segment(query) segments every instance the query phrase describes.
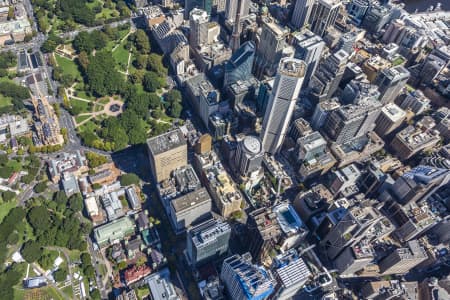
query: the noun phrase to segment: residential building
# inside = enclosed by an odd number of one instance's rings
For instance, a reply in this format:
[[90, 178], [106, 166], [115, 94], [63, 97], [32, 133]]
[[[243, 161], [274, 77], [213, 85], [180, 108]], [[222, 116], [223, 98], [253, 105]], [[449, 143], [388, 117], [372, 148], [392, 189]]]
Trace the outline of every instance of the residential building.
[[371, 83], [375, 83], [375, 81], [381, 73], [384, 70], [391, 67], [391, 63], [387, 60], [383, 58], [378, 55], [374, 55], [365, 61], [362, 66], [362, 69], [367, 77], [367, 78]]
[[405, 87], [410, 75], [409, 71], [403, 66], [399, 65], [388, 69], [382, 70], [380, 74], [375, 81], [379, 88], [380, 94], [381, 92], [380, 100], [383, 104], [392, 103], [399, 95], [402, 89]]
[[348, 60], [349, 54], [342, 50], [340, 50], [335, 53], [331, 54], [320, 63], [316, 71], [313, 75], [309, 83], [309, 87], [311, 88], [311, 96], [316, 102], [320, 102], [325, 100], [329, 100], [337, 90], [341, 79], [342, 79]]
[[170, 210], [169, 217], [172, 227], [176, 234], [179, 234], [183, 232], [195, 223], [200, 222], [209, 217], [211, 211], [212, 205], [211, 199], [206, 189], [204, 188], [200, 188], [174, 199], [170, 203]]
[[296, 250], [292, 249], [282, 254], [277, 255], [272, 262], [271, 269], [275, 282], [275, 290], [270, 299], [285, 300], [290, 299], [301, 290], [312, 275], [310, 270], [303, 260], [298, 254]]
[[311, 31], [318, 35], [322, 37], [326, 34], [327, 29], [335, 24], [341, 5], [342, 4], [340, 0], [319, 0], [314, 3], [310, 17]]
[[152, 270], [150, 267], [144, 264], [140, 266], [134, 265], [124, 271], [123, 274], [124, 280], [127, 286], [130, 286], [138, 282], [143, 279], [147, 276], [151, 274]]
[[[302, 31], [294, 33], [292, 43], [295, 48], [295, 52], [294, 57], [298, 59], [303, 60], [307, 66], [307, 69], [305, 74], [305, 78], [303, 82], [303, 87], [308, 86], [310, 79], [315, 72], [321, 58], [325, 45], [324, 41], [317, 35], [316, 35], [307, 29], [302, 30]], [[302, 0], [298, 0], [296, 5], [302, 2]]]
[[379, 116], [376, 121], [376, 126], [374, 130], [381, 138], [388, 135], [396, 129], [402, 124], [406, 117], [406, 112], [393, 103], [389, 103], [383, 107]]
[[132, 209], [135, 210], [140, 210], [141, 208], [141, 200], [139, 196], [137, 195], [136, 190], [134, 186], [132, 186], [125, 189], [125, 190], [128, 202], [129, 202]]
[[248, 253], [241, 255], [234, 255], [224, 260], [220, 277], [225, 284], [230, 298], [235, 299], [249, 300], [258, 299], [267, 299], [274, 291], [274, 284], [269, 276], [267, 271], [263, 267], [252, 264], [251, 262], [252, 256]]
[[261, 134], [261, 138], [264, 150], [269, 153], [274, 154], [279, 151], [284, 141], [294, 109], [302, 84], [306, 70], [306, 66], [304, 62], [300, 60], [291, 58], [283, 58], [280, 62], [278, 71], [270, 98], [265, 112]]
[[395, 249], [393, 252], [379, 262], [380, 273], [384, 275], [395, 274], [399, 274], [401, 275], [407, 273], [416, 266], [427, 259], [428, 257], [425, 250], [419, 243], [417, 240], [412, 240], [407, 243], [407, 247]]
[[309, 24], [309, 21], [312, 9], [315, 1], [313, 0], [297, 0], [295, 3], [294, 9], [292, 14], [291, 23], [294, 27], [294, 28], [299, 29], [304, 27]]
[[97, 243], [100, 247], [102, 247], [113, 244], [135, 233], [135, 225], [131, 218], [127, 217], [123, 217], [103, 225], [94, 228], [94, 236]]
[[198, 266], [204, 263], [218, 258], [228, 252], [229, 245], [229, 241], [231, 234], [231, 228], [228, 223], [213, 219], [211, 219], [189, 229], [187, 233], [187, 238], [186, 255], [191, 265]]
[[236, 153], [235, 160], [236, 167], [239, 172], [241, 176], [248, 176], [255, 172], [259, 171], [261, 167], [264, 155], [264, 150], [261, 142], [259, 138], [254, 136], [244, 136], [242, 139], [238, 140], [238, 145]]
[[186, 141], [182, 132], [179, 128], [175, 130], [171, 131], [149, 139], [147, 143], [150, 161], [150, 165], [153, 178], [158, 182], [165, 180], [170, 178], [170, 174], [177, 168], [187, 165], [187, 146]]

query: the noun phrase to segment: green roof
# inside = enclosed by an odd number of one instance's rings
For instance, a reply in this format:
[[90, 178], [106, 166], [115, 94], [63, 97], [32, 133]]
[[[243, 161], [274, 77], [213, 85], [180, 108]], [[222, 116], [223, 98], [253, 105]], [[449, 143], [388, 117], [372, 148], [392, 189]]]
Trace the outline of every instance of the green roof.
[[94, 235], [96, 240], [99, 245], [103, 245], [107, 243], [110, 243], [116, 240], [120, 240], [129, 235], [134, 233], [135, 224], [131, 218], [127, 217], [121, 218], [100, 226], [94, 229]]

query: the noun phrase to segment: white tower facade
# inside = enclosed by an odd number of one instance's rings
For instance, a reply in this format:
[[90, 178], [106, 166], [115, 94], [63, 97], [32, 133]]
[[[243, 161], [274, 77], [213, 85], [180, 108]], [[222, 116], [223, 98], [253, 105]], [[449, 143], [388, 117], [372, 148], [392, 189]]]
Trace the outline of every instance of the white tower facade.
[[283, 58], [280, 62], [273, 89], [272, 94], [265, 112], [261, 134], [261, 138], [264, 150], [271, 154], [277, 153], [280, 149], [288, 130], [289, 125], [304, 78], [306, 70], [306, 64], [301, 60], [293, 58]]

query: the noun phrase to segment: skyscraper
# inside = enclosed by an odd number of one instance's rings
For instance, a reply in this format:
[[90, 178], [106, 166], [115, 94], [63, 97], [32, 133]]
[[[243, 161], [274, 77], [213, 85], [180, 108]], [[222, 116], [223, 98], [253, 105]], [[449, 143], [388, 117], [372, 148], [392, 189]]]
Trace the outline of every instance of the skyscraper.
[[336, 91], [343, 76], [349, 56], [348, 53], [343, 50], [340, 50], [335, 53], [329, 56], [321, 63], [312, 77], [309, 83], [309, 87], [311, 88], [311, 96], [315, 101], [320, 102], [331, 98]]
[[212, 219], [210, 219], [190, 229], [187, 234], [187, 254], [191, 264], [194, 265], [198, 265], [225, 254], [228, 250], [228, 245], [231, 233], [231, 229], [228, 223]]
[[256, 48], [254, 43], [252, 41], [248, 41], [243, 44], [231, 57], [225, 64], [224, 87], [228, 86], [239, 81], [244, 81], [249, 79], [252, 75], [252, 69], [254, 61]]
[[389, 255], [381, 260], [379, 263], [380, 273], [384, 275], [393, 274], [403, 274], [409, 272], [413, 268], [428, 258], [428, 256], [425, 250], [419, 243], [416, 239], [408, 242], [408, 247], [403, 248], [399, 248], [394, 251]]
[[185, 0], [185, 18], [187, 18], [190, 16], [190, 12], [195, 8], [198, 8], [206, 11], [208, 15], [211, 15], [213, 4], [213, 0]]
[[295, 53], [294, 57], [302, 60], [306, 63], [307, 67], [305, 78], [303, 84], [304, 87], [308, 85], [310, 79], [315, 72], [320, 60], [325, 44], [321, 38], [310, 31], [306, 29], [302, 31], [294, 34], [293, 39], [293, 44], [295, 48]]
[[269, 18], [263, 18], [261, 36], [259, 45], [258, 46], [256, 54], [255, 68], [254, 73], [257, 78], [261, 79], [265, 73], [270, 76], [272, 76], [275, 74], [279, 61], [282, 56], [282, 52], [286, 45], [285, 41], [288, 31], [284, 29], [279, 25]]
[[340, 144], [344, 144], [353, 140], [366, 134], [374, 128], [376, 120], [381, 110], [381, 104], [377, 101], [371, 100], [373, 101], [361, 101], [357, 104], [350, 104], [342, 106], [334, 110], [328, 115], [323, 127], [323, 131], [327, 134], [329, 138]]
[[258, 137], [252, 136], [247, 136], [239, 141], [235, 160], [237, 168], [242, 176], [247, 176], [253, 172], [258, 171], [261, 166], [264, 154], [261, 142]]
[[317, 0], [313, 6], [310, 18], [311, 30], [318, 35], [322, 37], [324, 36], [329, 26], [333, 26], [336, 20], [341, 4], [341, 0]]
[[[237, 0], [226, 0], [225, 13], [225, 17], [228, 22], [234, 24], [235, 20], [235, 19], [239, 5], [239, 1]], [[249, 11], [249, 4], [250, 0], [241, 0], [240, 3], [240, 17], [243, 18], [247, 16]]]
[[208, 24], [209, 20], [208, 15], [206, 11], [200, 9], [194, 8], [190, 13], [189, 21], [190, 27], [190, 43], [192, 48], [198, 48], [202, 45], [207, 43], [208, 37]]
[[303, 27], [309, 23], [309, 20], [310, 16], [315, 0], [297, 0], [294, 9], [291, 20], [291, 24], [296, 28], [298, 29]]
[[268, 274], [264, 267], [255, 265], [251, 263], [252, 256], [248, 253], [241, 255], [234, 255], [224, 260], [220, 277], [227, 288], [230, 299], [248, 300], [259, 299], [267, 299], [274, 291], [274, 284]]
[[296, 101], [298, 97], [306, 71], [306, 66], [304, 62], [300, 60], [292, 58], [283, 58], [280, 62], [273, 89], [271, 96], [265, 112], [261, 134], [262, 141], [264, 150], [269, 153], [274, 154], [279, 151], [289, 127], [289, 123], [293, 113]]
[[410, 76], [409, 71], [405, 67], [401, 66], [397, 66], [389, 69], [385, 69], [380, 73], [375, 82], [378, 86], [381, 94], [380, 101], [384, 104], [393, 102], [397, 97], [405, 86]]

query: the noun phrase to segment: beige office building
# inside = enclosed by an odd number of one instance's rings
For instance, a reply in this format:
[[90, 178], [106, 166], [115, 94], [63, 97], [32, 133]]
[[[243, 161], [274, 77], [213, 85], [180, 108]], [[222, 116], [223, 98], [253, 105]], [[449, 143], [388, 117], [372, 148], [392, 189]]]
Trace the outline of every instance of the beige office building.
[[177, 168], [187, 165], [187, 144], [184, 135], [180, 129], [177, 129], [152, 138], [147, 141], [151, 171], [154, 179], [159, 182], [170, 178], [170, 174]]

